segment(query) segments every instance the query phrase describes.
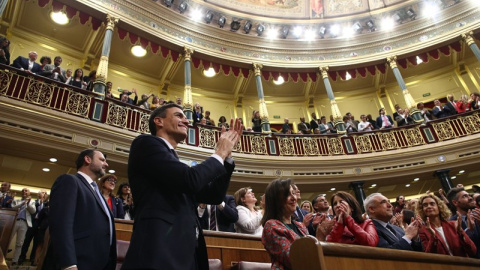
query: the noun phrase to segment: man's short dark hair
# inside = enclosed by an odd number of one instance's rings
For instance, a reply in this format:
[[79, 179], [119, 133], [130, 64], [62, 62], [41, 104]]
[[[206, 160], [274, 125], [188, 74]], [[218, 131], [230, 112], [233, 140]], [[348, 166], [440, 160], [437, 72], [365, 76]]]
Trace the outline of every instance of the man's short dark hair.
[[152, 112], [149, 119], [149, 129], [151, 134], [155, 136], [156, 134], [156, 123], [155, 125], [154, 120], [156, 117], [165, 118], [166, 116], [166, 111], [167, 109], [175, 107], [181, 109], [179, 110], [183, 110], [184, 109], [180, 106], [174, 103], [168, 103], [168, 104], [161, 106], [152, 111]]
[[[84, 149], [79, 155], [76, 160], [76, 164], [77, 170], [81, 168], [84, 164], [84, 157], [87, 156], [93, 159], [94, 153], [96, 151], [100, 152], [99, 150], [95, 149]], [[106, 156], [104, 153], [104, 157], [106, 158]]]
[[382, 108], [380, 108], [379, 111], [379, 115], [381, 111], [386, 109]]
[[451, 208], [455, 208], [455, 206], [453, 204], [453, 200], [458, 200], [458, 193], [465, 190], [463, 187], [456, 187], [458, 188], [453, 188], [449, 190], [447, 194], [447, 198], [449, 202], [449, 204], [453, 207]]

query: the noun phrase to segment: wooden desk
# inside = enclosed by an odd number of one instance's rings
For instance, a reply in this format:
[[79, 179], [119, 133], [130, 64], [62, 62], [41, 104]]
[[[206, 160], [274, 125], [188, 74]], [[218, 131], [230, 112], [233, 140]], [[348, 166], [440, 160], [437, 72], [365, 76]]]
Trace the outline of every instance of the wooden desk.
[[350, 245], [322, 242], [316, 240], [311, 238], [302, 238], [297, 240], [292, 244], [290, 256], [293, 269], [298, 270], [312, 269], [319, 270], [373, 270], [377, 269], [382, 270], [388, 269], [393, 270], [411, 270], [415, 269], [428, 270], [459, 270], [480, 269], [480, 260], [471, 258], [458, 257], [410, 251]]
[[[231, 265], [239, 261], [264, 262], [270, 263], [271, 261], [263, 245], [259, 236], [255, 236], [244, 234], [220, 232], [204, 230], [203, 231], [207, 247], [207, 250], [209, 259], [220, 259], [225, 270], [230, 269]], [[116, 219], [115, 223], [117, 240], [130, 241], [133, 227], [133, 221], [120, 220]]]
[[14, 226], [15, 226], [16, 218], [18, 211], [13, 209], [1, 208], [0, 211], [0, 248], [5, 255], [7, 253], [7, 251]]

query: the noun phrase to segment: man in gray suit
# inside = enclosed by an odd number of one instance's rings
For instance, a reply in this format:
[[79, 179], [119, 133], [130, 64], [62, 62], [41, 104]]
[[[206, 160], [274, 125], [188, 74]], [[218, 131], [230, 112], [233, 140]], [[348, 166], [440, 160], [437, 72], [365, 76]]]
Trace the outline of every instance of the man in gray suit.
[[393, 216], [393, 207], [387, 198], [380, 193], [373, 193], [366, 198], [364, 202], [364, 207], [369, 216], [372, 220], [376, 228], [379, 240], [377, 247], [406, 250], [422, 251], [421, 243], [418, 239], [418, 232], [421, 225], [420, 220], [414, 220], [403, 230], [398, 226], [388, 223]]
[[52, 65], [46, 65], [40, 73], [41, 76], [44, 76], [49, 78], [53, 80], [59, 81], [63, 83], [67, 82], [66, 81], [66, 73], [64, 69], [60, 67], [61, 63], [62, 63], [62, 59], [59, 55], [54, 58], [54, 64]]

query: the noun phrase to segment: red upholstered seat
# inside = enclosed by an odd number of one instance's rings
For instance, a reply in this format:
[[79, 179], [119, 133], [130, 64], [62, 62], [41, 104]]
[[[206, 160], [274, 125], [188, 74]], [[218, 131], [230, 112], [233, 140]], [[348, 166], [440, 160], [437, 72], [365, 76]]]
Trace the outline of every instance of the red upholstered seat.
[[208, 259], [209, 266], [209, 270], [221, 270], [223, 269], [222, 262], [220, 259]]
[[241, 261], [234, 265], [233, 265], [231, 269], [234, 270], [270, 270], [271, 268], [271, 263], [251, 262], [245, 261]]
[[117, 261], [116, 270], [120, 270], [123, 262], [125, 258], [127, 251], [129, 247], [130, 242], [129, 241], [117, 240]]

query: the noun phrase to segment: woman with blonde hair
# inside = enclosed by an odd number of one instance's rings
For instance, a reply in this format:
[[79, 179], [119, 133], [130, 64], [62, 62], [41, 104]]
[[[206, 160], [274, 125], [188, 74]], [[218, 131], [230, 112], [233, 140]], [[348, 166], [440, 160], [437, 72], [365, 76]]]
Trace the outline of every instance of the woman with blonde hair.
[[476, 246], [466, 234], [461, 225], [462, 223], [461, 215], [458, 213], [458, 220], [454, 221], [448, 221], [451, 213], [446, 204], [436, 196], [432, 194], [428, 194], [421, 197], [417, 205], [416, 212], [423, 220], [425, 224], [420, 230], [419, 233], [425, 252], [455, 256], [470, 257], [475, 257], [476, 253]]
[[238, 215], [238, 220], [235, 224], [235, 228], [237, 233], [251, 234], [261, 236], [263, 229], [261, 222], [263, 216], [261, 212], [255, 209], [255, 205], [257, 201], [255, 195], [250, 187], [242, 188], [235, 192], [234, 197], [237, 205]]
[[461, 96], [461, 99], [457, 100], [456, 104], [457, 108], [457, 112], [460, 113], [464, 113], [468, 111], [469, 111], [468, 98], [468, 96], [464, 94], [464, 95]]
[[314, 212], [313, 210], [313, 206], [311, 202], [307, 200], [306, 200], [301, 203], [300, 208], [303, 209], [309, 213], [313, 213]]

